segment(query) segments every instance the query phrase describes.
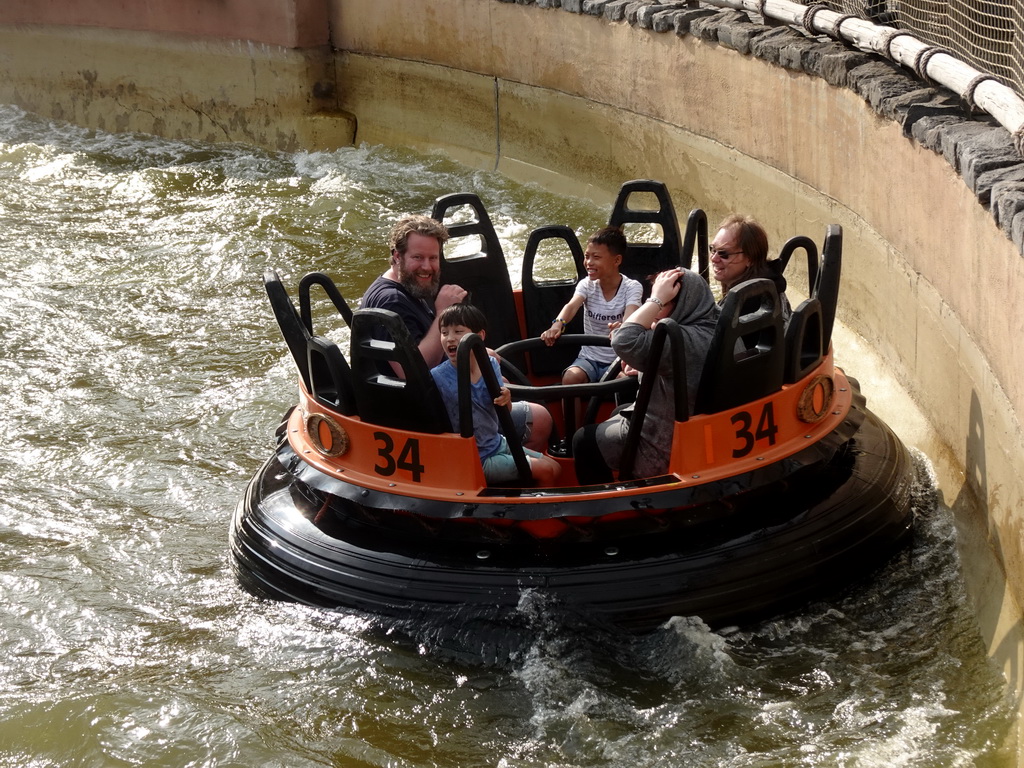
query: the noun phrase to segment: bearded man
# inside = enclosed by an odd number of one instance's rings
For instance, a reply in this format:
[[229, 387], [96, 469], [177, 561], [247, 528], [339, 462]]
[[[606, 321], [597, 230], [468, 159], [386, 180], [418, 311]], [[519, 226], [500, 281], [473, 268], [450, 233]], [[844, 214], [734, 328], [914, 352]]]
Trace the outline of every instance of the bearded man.
[[436, 366], [444, 358], [436, 319], [444, 309], [465, 299], [467, 292], [457, 284], [439, 287], [441, 248], [450, 236], [443, 224], [425, 215], [412, 215], [399, 220], [392, 229], [388, 241], [391, 254], [389, 268], [370, 285], [360, 301], [360, 308], [376, 307], [393, 311], [403, 320], [429, 368]]

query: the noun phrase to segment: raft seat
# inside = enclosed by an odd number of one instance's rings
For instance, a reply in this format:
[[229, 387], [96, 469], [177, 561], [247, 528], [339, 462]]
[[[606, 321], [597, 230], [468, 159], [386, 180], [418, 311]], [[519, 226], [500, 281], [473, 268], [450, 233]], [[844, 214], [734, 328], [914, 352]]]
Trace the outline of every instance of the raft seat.
[[[650, 286], [646, 281], [647, 276], [678, 266], [689, 266], [689, 262], [684, 262], [681, 236], [675, 210], [665, 183], [647, 179], [638, 179], [626, 182], [621, 187], [609, 219], [609, 226], [625, 227], [630, 224], [653, 224], [659, 227], [663, 238], [661, 243], [627, 242], [627, 251], [622, 261], [621, 273], [642, 282], [645, 298], [650, 292]], [[642, 194], [651, 194], [657, 199], [658, 208], [653, 210], [630, 207], [630, 197]]]
[[842, 227], [831, 224], [826, 231], [826, 236], [820, 257], [813, 240], [805, 236], [796, 236], [787, 241], [780, 251], [779, 258], [785, 269], [795, 251], [801, 249], [805, 252], [808, 280], [809, 298], [800, 304], [792, 314], [786, 330], [786, 360], [784, 378], [785, 384], [792, 384], [804, 377], [819, 364], [829, 350], [837, 303], [842, 263]]
[[280, 329], [304, 386], [316, 400], [346, 415], [353, 415], [356, 411], [350, 368], [341, 350], [329, 339], [313, 334], [307, 287], [315, 282], [324, 286], [347, 322], [351, 315], [343, 298], [327, 277], [319, 273], [312, 273], [304, 279], [300, 290], [301, 312], [297, 310], [284, 289], [280, 275], [276, 270], [268, 269], [264, 275], [264, 285]]
[[[533, 230], [528, 239], [523, 258], [522, 281], [522, 295], [526, 338], [538, 337], [551, 326], [553, 320], [574, 295], [576, 283], [586, 276], [583, 264], [583, 249], [574, 231], [565, 225], [552, 225]], [[539, 244], [547, 240], [559, 240], [565, 243], [575, 274], [575, 279], [538, 281], [533, 273]], [[576, 358], [578, 350], [569, 344], [533, 350], [528, 353], [530, 372], [538, 376], [559, 376]], [[578, 312], [564, 330], [564, 334], [583, 334], [583, 312]]]
[[488, 344], [494, 348], [521, 338], [517, 318], [514, 294], [502, 246], [488, 214], [478, 196], [472, 193], [456, 193], [437, 198], [432, 209], [431, 217], [443, 223], [448, 212], [461, 207], [469, 207], [473, 212], [474, 220], [466, 222], [445, 222], [450, 237], [449, 245], [460, 239], [473, 238], [479, 242], [480, 251], [455, 258], [441, 252], [440, 284], [457, 284], [468, 291], [467, 302], [483, 310], [488, 318]]
[[309, 391], [316, 400], [335, 409], [344, 415], [353, 415], [357, 412], [355, 396], [352, 385], [352, 373], [347, 361], [338, 346], [332, 341], [323, 337], [311, 336], [307, 341], [307, 361], [310, 382]]
[[826, 351], [824, 347], [824, 321], [821, 303], [817, 298], [811, 297], [800, 304], [793, 312], [786, 330], [785, 343], [786, 350], [784, 380], [786, 384], [794, 383], [810, 373], [813, 369], [819, 365]]
[[786, 348], [780, 300], [774, 283], [766, 278], [742, 282], [730, 290], [726, 297], [712, 340], [698, 387], [695, 412], [701, 414], [711, 414], [739, 406], [772, 394], [782, 388], [786, 366]]
[[[378, 308], [366, 308], [354, 311], [352, 318], [351, 351], [352, 389], [357, 414], [363, 421], [390, 428], [437, 434], [453, 431], [439, 391], [418, 348], [413, 342], [406, 325], [396, 313]], [[398, 377], [391, 367], [392, 362], [400, 366], [405, 378]], [[374, 337], [377, 330], [384, 330], [386, 340]]]

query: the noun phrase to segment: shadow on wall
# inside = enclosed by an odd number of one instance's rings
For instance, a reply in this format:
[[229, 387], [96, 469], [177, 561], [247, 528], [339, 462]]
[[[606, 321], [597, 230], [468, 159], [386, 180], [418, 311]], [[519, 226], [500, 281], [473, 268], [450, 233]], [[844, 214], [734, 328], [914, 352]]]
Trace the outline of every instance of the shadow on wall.
[[[1005, 585], [1006, 581], [1005, 549], [997, 523], [992, 518], [989, 500], [989, 479], [986, 455], [986, 428], [983, 408], [976, 391], [972, 391], [965, 451], [965, 477], [959, 493], [951, 506], [958, 521], [979, 517], [986, 524], [976, 527], [979, 533], [973, 537], [961, 524], [958, 539], [962, 562], [975, 566], [989, 560], [977, 554], [976, 550], [983, 549], [993, 553], [998, 562], [991, 565], [992, 573], [983, 574], [982, 584], [987, 586], [974, 595], [975, 611], [978, 615], [1001, 616], [1017, 616], [1012, 597]], [[981, 621], [979, 625], [983, 632], [988, 631], [989, 635], [985, 640], [990, 656], [999, 663], [1008, 683], [1008, 690], [1015, 693], [1018, 709], [1024, 701], [1024, 665], [1021, 658], [1021, 650], [1024, 639], [1024, 624], [1019, 617], [1010, 624], [1004, 617], [1003, 621]], [[985, 541], [976, 540], [984, 530]]]

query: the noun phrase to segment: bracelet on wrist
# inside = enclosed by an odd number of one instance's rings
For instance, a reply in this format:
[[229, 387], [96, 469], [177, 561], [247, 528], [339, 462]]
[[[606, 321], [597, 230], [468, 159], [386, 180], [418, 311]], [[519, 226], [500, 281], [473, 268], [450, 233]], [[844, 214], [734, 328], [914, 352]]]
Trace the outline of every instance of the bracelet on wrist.
[[660, 308], [664, 309], [664, 303], [656, 297], [652, 296], [647, 299], [645, 303], [654, 303]]
[[567, 326], [568, 323], [563, 319], [560, 317], [556, 317], [555, 319], [551, 321], [552, 326], [555, 323], [560, 323], [563, 328]]

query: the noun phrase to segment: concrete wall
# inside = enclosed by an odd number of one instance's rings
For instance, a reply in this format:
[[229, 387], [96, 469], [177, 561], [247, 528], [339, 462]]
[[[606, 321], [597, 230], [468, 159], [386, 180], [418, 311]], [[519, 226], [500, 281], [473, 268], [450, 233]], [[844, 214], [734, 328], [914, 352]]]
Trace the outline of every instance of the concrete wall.
[[141, 131], [169, 137], [207, 141], [240, 141], [286, 151], [311, 146], [334, 148], [353, 142], [355, 118], [337, 111], [333, 53], [329, 44], [327, 0], [89, 0], [5, 0], [0, 6], [0, 99], [40, 114], [110, 131]]
[[290, 48], [302, 48], [325, 45], [329, 37], [327, 18], [329, 0], [175, 0], [4, 0], [0, 12], [0, 21], [4, 24], [26, 24], [94, 28], [157, 33], [163, 37], [178, 34], [216, 39], [235, 39]]
[[[753, 23], [738, 13], [684, 10], [645, 15], [642, 3], [561, 0], [566, 8], [491, 0], [431, 0], [410, 13], [409, 0], [331, 0], [326, 4], [261, 0], [268, 18], [294, 17], [283, 34], [273, 26], [248, 28], [251, 4], [217, 6], [239, 18], [238, 25], [208, 24], [204, 3], [148, 2], [129, 24], [114, 23], [133, 3], [93, 0], [93, 11], [73, 18], [54, 9], [85, 7], [57, 0], [30, 5], [20, 0], [0, 6], [0, 99], [48, 115], [110, 130], [138, 130], [213, 141], [238, 140], [281, 149], [332, 147], [355, 141], [444, 149], [469, 164], [536, 180], [608, 203], [622, 180], [652, 176], [668, 183], [680, 213], [697, 204], [715, 221], [731, 209], [752, 213], [768, 225], [773, 244], [800, 233], [820, 241], [829, 222], [845, 227], [842, 320], [871, 344], [927, 417], [931, 428], [906, 425], [900, 432], [934, 459], [946, 500], [958, 512], [968, 580], [985, 639], [1018, 695], [1024, 687], [1019, 599], [1024, 593], [1024, 545], [1021, 537], [1024, 382], [1017, 346], [1024, 335], [1024, 202], [1005, 131], [963, 115], [955, 103], [867, 55]], [[870, 403], [898, 426], [904, 414], [872, 398], [873, 371], [858, 371]], [[75, 20], [105, 19], [108, 28], [74, 27]], [[188, 35], [190, 12], [207, 19]], [[329, 29], [329, 47], [310, 27]], [[180, 9], [171, 21], [154, 9]]]
[[[958, 511], [972, 592], [985, 637], [1015, 690], [1024, 685], [1018, 599], [1024, 592], [1021, 523], [1024, 508], [1019, 468], [1024, 462], [1019, 414], [1024, 413], [1024, 380], [1018, 346], [1024, 335], [1024, 260], [1008, 233], [1010, 216], [997, 223], [991, 202], [1013, 178], [965, 180], [948, 161], [964, 166], [979, 150], [958, 136], [983, 133], [995, 154], [1010, 144], [1005, 131], [948, 111], [946, 95], [924, 87], [871, 57], [842, 49], [831, 79], [765, 60], [803, 60], [809, 42], [729, 15], [693, 19], [688, 33], [660, 32], [585, 14], [486, 0], [435, 2], [415, 25], [394, 25], [403, 8], [402, 0], [346, 0], [332, 9], [341, 108], [359, 116], [358, 141], [447, 149], [464, 161], [555, 184], [554, 175], [583, 182], [574, 187], [608, 203], [622, 180], [650, 176], [667, 182], [680, 212], [699, 204], [714, 222], [731, 209], [749, 212], [768, 225], [773, 244], [800, 233], [820, 241], [830, 221], [845, 227], [844, 280], [840, 319], [871, 343], [934, 426], [907, 439], [935, 459], [946, 501]], [[881, 78], [894, 103], [868, 103]], [[852, 371], [864, 384], [871, 405], [872, 371]], [[733, 49], [758, 50], [752, 38], [768, 39], [755, 57]], [[900, 421], [900, 412], [882, 413], [891, 421]]]

